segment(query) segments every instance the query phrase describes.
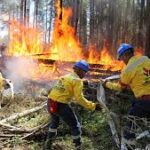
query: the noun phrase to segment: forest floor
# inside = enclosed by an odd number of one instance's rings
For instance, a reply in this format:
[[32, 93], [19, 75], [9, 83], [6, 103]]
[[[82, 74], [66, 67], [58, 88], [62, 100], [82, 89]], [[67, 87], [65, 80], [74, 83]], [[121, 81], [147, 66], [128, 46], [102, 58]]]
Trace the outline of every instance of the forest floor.
[[[5, 123], [12, 126], [23, 129], [32, 129], [40, 125], [46, 126], [42, 128], [27, 137], [29, 133], [16, 131], [10, 131], [8, 127], [1, 126], [0, 133], [1, 131], [0, 138], [0, 149], [5, 150], [42, 150], [46, 138], [46, 134], [48, 130], [48, 124], [50, 117], [46, 107], [37, 111], [24, 116], [13, 119]], [[82, 126], [82, 135], [83, 149], [88, 150], [116, 150], [116, 147], [112, 139], [110, 130], [106, 120], [105, 114], [98, 112], [92, 112], [84, 109], [79, 106], [73, 106], [73, 110], [74, 109], [79, 119]], [[14, 114], [23, 112], [39, 106], [44, 105], [42, 104], [48, 100], [45, 98], [33, 97], [21, 94], [15, 94], [14, 100], [7, 97], [3, 98], [2, 107], [0, 110], [0, 121], [11, 116]], [[69, 129], [64, 123], [60, 122], [60, 125], [58, 129], [58, 134], [57, 138], [53, 141], [53, 149], [57, 149], [58, 145], [62, 147], [65, 150], [74, 150], [74, 147]]]
[[[11, 116], [14, 114], [24, 112], [33, 108], [37, 108], [47, 102], [47, 99], [44, 97], [34, 97], [24, 94], [19, 93], [15, 95], [14, 99], [10, 99], [9, 97], [5, 97], [2, 103], [2, 107], [0, 110], [0, 150], [42, 150], [46, 139], [46, 135], [48, 130], [48, 124], [50, 117], [49, 113], [47, 111], [47, 107], [45, 106], [38, 110], [14, 119], [7, 120], [1, 124], [2, 120]], [[73, 105], [73, 109], [74, 109], [77, 115], [82, 126], [82, 134], [83, 150], [116, 150], [118, 149], [112, 137], [110, 129], [106, 118], [106, 114], [101, 112], [92, 112], [84, 109], [79, 106]], [[58, 130], [58, 134], [56, 138], [53, 142], [53, 150], [75, 150], [73, 145], [71, 136], [69, 128], [61, 121]], [[122, 114], [126, 113], [129, 106], [129, 103], [125, 100], [120, 101], [120, 97], [117, 97], [113, 92], [108, 92], [109, 98], [109, 107], [118, 114]], [[5, 126], [5, 124], [15, 127], [13, 128]], [[23, 130], [18, 130], [18, 128]]]

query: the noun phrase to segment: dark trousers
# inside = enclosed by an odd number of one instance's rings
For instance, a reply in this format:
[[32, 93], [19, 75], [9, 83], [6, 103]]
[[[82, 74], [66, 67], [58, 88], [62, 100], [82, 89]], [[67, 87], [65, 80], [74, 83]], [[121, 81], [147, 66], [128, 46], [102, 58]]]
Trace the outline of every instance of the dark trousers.
[[[150, 118], [150, 100], [137, 100], [136, 98], [135, 102], [134, 100], [131, 108], [128, 113], [129, 116], [131, 116], [131, 120], [132, 120], [132, 116], [135, 116], [141, 118]], [[133, 123], [132, 121], [128, 121], [127, 124], [127, 130], [126, 128], [124, 132], [124, 136], [126, 139], [130, 139], [135, 138], [135, 134], [133, 132], [132, 134], [131, 128], [136, 128], [136, 127]]]
[[58, 111], [55, 113], [50, 113], [51, 115], [51, 119], [49, 127], [49, 138], [53, 138], [57, 133], [57, 129], [59, 125], [59, 122], [60, 118], [70, 127], [72, 136], [73, 138], [73, 142], [74, 142], [76, 147], [80, 146], [81, 144], [81, 128], [80, 123], [79, 123], [77, 118], [74, 112], [69, 106], [68, 104], [58, 103]]

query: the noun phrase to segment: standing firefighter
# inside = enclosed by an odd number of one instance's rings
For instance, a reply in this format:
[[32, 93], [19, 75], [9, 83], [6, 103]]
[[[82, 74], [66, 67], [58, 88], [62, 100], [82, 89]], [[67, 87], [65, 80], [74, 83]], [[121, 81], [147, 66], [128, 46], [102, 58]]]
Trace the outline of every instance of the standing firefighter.
[[[127, 88], [127, 87], [131, 89], [133, 92], [135, 96], [135, 100], [134, 100], [131, 108], [128, 113], [128, 114], [132, 116], [136, 116], [142, 118], [149, 118], [150, 116], [150, 59], [146, 56], [134, 56], [134, 49], [132, 45], [128, 44], [121, 44], [121, 45], [118, 50], [118, 59], [123, 61], [126, 65], [124, 69], [122, 70], [121, 74], [121, 78], [119, 83], [106, 82], [105, 86], [108, 88], [116, 90]], [[127, 125], [128, 127], [128, 131], [127, 128], [124, 132], [124, 137], [126, 142], [130, 144], [134, 144], [135, 134], [131, 132], [132, 123], [130, 120]]]
[[101, 110], [101, 108], [100, 104], [96, 104], [84, 98], [82, 90], [83, 90], [83, 84], [82, 79], [88, 71], [89, 69], [89, 65], [86, 61], [82, 60], [76, 62], [73, 67], [74, 72], [61, 77], [53, 88], [49, 94], [50, 109], [51, 119], [48, 132], [48, 137], [45, 145], [46, 149], [50, 149], [49, 144], [50, 146], [51, 140], [51, 139], [57, 135], [57, 129], [59, 124], [59, 120], [60, 118], [70, 127], [72, 135], [73, 141], [77, 150], [81, 150], [81, 127], [77, 117], [74, 112], [69, 105], [72, 99], [85, 108], [93, 111], [96, 110]]

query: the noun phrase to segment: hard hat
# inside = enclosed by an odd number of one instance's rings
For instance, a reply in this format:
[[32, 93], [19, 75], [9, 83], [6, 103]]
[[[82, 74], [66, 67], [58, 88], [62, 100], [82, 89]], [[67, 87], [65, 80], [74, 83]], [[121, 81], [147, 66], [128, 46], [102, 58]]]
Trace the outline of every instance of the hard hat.
[[84, 60], [79, 60], [81, 61], [77, 61], [74, 65], [74, 67], [80, 68], [81, 69], [86, 72], [88, 72], [89, 68], [89, 64]]
[[118, 59], [119, 60], [122, 55], [126, 52], [132, 49], [133, 51], [134, 47], [133, 46], [129, 44], [124, 43], [122, 44], [121, 44], [117, 51]]

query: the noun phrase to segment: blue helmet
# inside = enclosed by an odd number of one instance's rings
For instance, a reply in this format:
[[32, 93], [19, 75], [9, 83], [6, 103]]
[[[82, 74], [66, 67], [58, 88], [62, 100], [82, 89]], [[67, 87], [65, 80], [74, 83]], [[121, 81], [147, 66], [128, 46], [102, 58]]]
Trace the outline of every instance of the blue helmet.
[[74, 64], [74, 68], [75, 67], [79, 68], [86, 72], [88, 72], [89, 68], [89, 64], [84, 60], [81, 60], [77, 62]]
[[129, 44], [123, 43], [123, 45], [122, 43], [117, 51], [118, 58], [119, 60], [121, 56], [126, 52], [127, 52], [127, 51], [132, 49], [133, 51], [134, 47], [133, 46]]

